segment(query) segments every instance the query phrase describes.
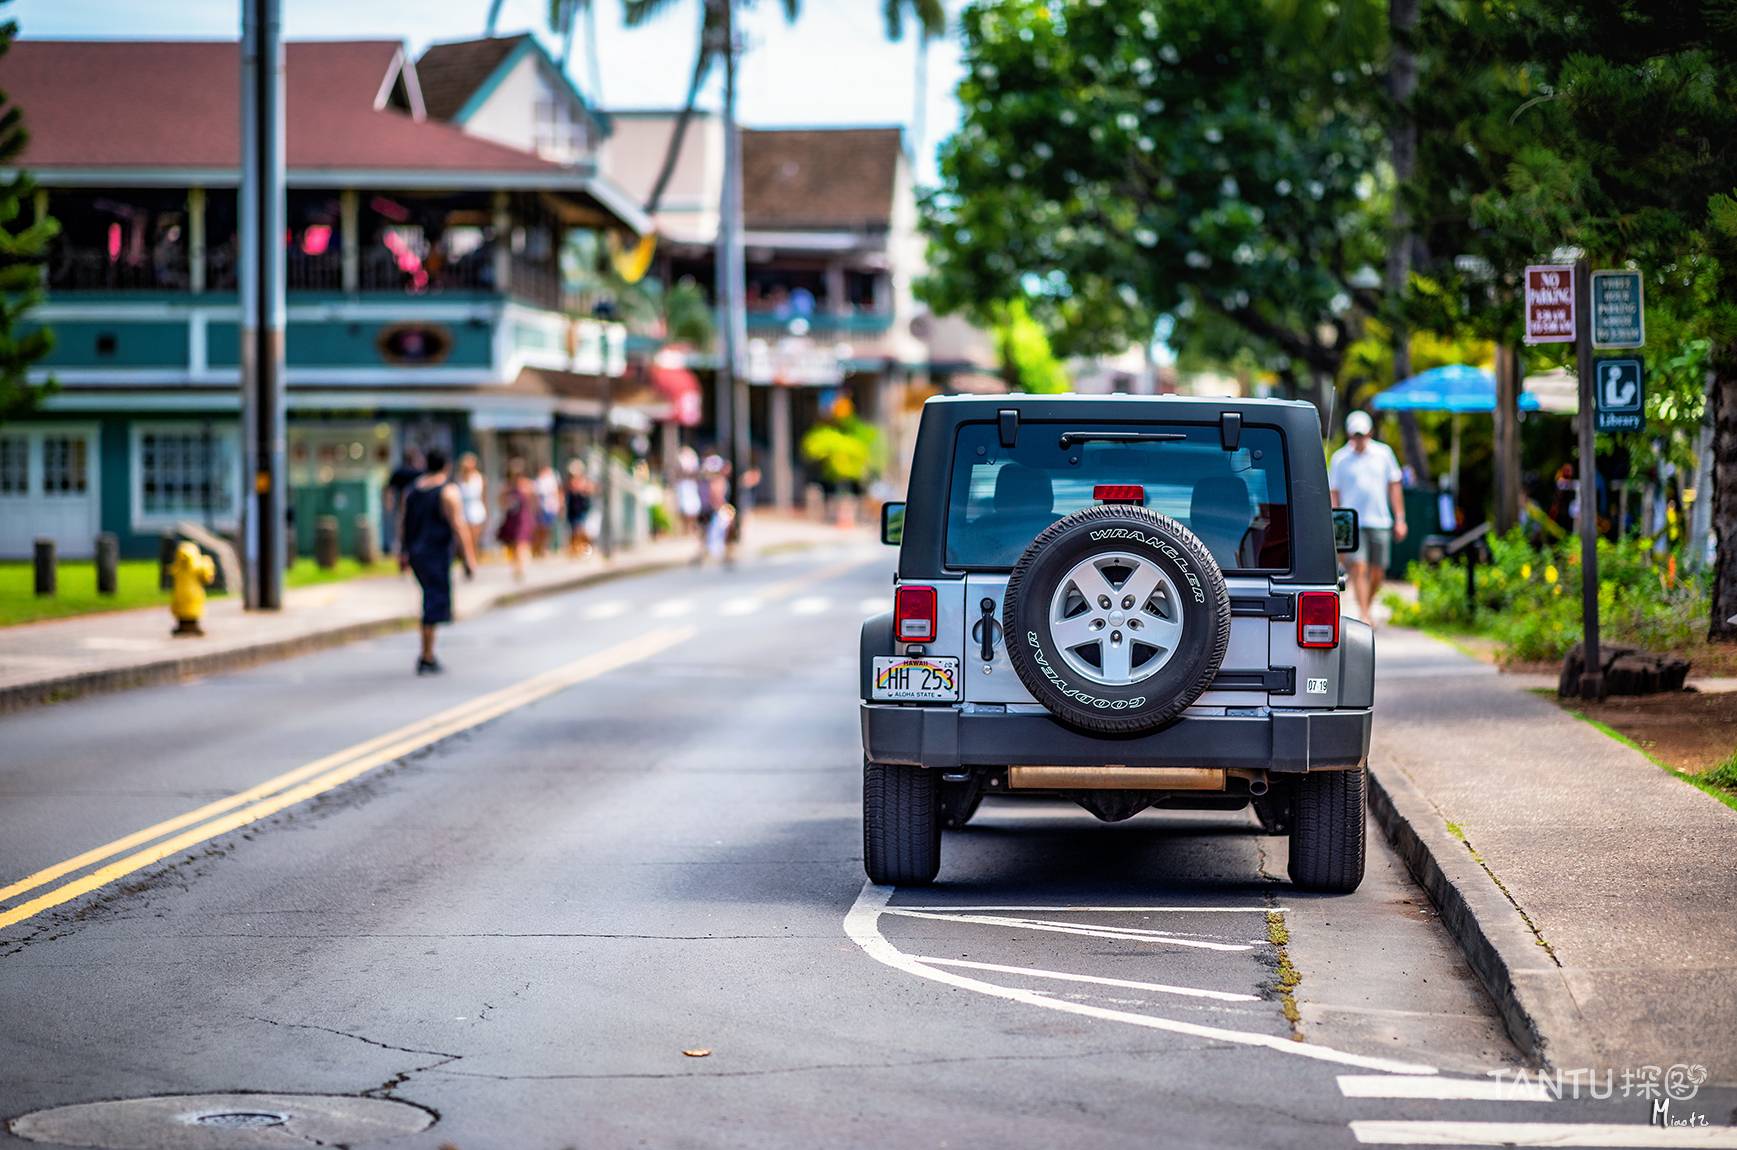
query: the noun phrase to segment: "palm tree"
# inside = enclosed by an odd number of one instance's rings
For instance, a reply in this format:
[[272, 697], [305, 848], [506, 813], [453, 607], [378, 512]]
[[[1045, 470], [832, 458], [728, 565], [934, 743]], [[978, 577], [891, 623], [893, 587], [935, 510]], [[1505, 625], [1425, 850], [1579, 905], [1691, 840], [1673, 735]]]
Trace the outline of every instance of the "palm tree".
[[[721, 37], [725, 4], [743, 0], [701, 0], [699, 42], [685, 100], [678, 114], [657, 176], [644, 205], [647, 214], [655, 214], [671, 179], [694, 111], [696, 100], [722, 47]], [[883, 15], [888, 39], [902, 39], [905, 18], [913, 19], [919, 30], [917, 118], [913, 125], [913, 136], [921, 132], [921, 113], [926, 104], [926, 48], [928, 41], [945, 34], [947, 21], [943, 0], [883, 0]], [[623, 0], [627, 26], [636, 28], [674, 6], [679, 0]], [[800, 14], [800, 0], [780, 0], [787, 20], [794, 21]]]
[[914, 78], [913, 111], [908, 140], [911, 155], [914, 159], [920, 155], [925, 145], [928, 77], [928, 48], [930, 41], [946, 34], [947, 17], [943, 0], [884, 0], [883, 13], [887, 38], [895, 42], [902, 39], [904, 21], [908, 10], [918, 29]]
[[[551, 32], [561, 37], [562, 46], [559, 61], [560, 69], [567, 71], [577, 28], [583, 22], [585, 35], [590, 98], [594, 109], [602, 105], [601, 69], [595, 23], [595, 0], [548, 0], [546, 23]], [[494, 38], [505, 0], [491, 0], [485, 25], [485, 37]]]

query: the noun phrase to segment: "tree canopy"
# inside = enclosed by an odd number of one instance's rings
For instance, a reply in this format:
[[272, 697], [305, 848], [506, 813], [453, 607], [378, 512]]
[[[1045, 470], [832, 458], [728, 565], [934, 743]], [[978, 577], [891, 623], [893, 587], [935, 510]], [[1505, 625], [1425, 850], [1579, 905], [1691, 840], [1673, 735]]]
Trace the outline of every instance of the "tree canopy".
[[1156, 5], [1137, 0], [1008, 0], [970, 4], [961, 18], [966, 75], [959, 88], [963, 124], [941, 150], [941, 184], [923, 199], [932, 271], [920, 290], [940, 310], [965, 310], [983, 318], [1002, 301], [1023, 299], [1065, 352], [1096, 352], [1149, 341], [1161, 314], [1176, 317], [1173, 341], [1182, 347], [1227, 323], [1316, 378], [1333, 377], [1355, 329], [1357, 310], [1377, 307], [1385, 207], [1379, 176], [1384, 137], [1381, 100], [1369, 85], [1383, 47], [1384, 9], [1372, 0], [1325, 5], [1282, 0], [1179, 0]]

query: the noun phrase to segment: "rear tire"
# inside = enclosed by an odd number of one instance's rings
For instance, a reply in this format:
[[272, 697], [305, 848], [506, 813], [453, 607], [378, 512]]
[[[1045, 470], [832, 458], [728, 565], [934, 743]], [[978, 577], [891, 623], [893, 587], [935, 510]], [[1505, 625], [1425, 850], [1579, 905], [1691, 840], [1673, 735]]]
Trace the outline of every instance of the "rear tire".
[[865, 762], [863, 796], [864, 864], [868, 879], [878, 885], [928, 885], [938, 874], [942, 820], [938, 781], [934, 772], [918, 767]]
[[1361, 767], [1354, 770], [1338, 770], [1307, 774], [1297, 783], [1292, 810], [1294, 819], [1290, 833], [1289, 875], [1300, 889], [1330, 893], [1350, 893], [1359, 886], [1365, 870], [1366, 769]]

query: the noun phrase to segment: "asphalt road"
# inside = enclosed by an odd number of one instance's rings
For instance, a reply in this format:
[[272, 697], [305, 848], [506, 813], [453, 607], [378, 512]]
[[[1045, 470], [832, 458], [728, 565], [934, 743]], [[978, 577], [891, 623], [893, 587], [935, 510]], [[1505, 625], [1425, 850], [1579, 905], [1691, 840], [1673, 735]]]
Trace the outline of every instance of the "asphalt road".
[[[0, 1119], [91, 1100], [217, 1091], [337, 1094], [412, 1101], [439, 1116], [429, 1130], [388, 1143], [401, 1147], [1338, 1146], [1543, 1137], [1540, 1124], [1621, 1123], [1645, 1131], [1648, 1103], [1485, 1098], [1517, 1057], [1446, 933], [1377, 835], [1365, 886], [1349, 898], [1300, 897], [1283, 881], [1285, 840], [1258, 835], [1248, 814], [1147, 813], [1112, 827], [1068, 806], [995, 802], [947, 840], [940, 885], [922, 891], [863, 887], [855, 659], [858, 620], [889, 598], [890, 553], [865, 549], [781, 555], [732, 572], [682, 571], [609, 584], [462, 622], [444, 637], [445, 677], [413, 678], [414, 637], [385, 639], [208, 681], [73, 702], [0, 719], [0, 888], [46, 871], [53, 877], [0, 899], [0, 919], [41, 907], [0, 930]], [[268, 807], [285, 774], [316, 763], [293, 780], [307, 797]], [[106, 855], [91, 849], [148, 828], [157, 831]], [[1636, 1132], [1598, 1145], [1736, 1144], [1643, 1141]]]

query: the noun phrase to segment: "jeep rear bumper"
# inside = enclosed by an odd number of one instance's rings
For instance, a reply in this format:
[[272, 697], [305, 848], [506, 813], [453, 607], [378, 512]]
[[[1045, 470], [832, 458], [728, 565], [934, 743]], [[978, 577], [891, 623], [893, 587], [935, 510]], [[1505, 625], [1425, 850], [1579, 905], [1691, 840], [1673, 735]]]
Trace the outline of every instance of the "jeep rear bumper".
[[963, 712], [955, 708], [865, 704], [861, 705], [864, 755], [872, 762], [939, 768], [1051, 765], [1065, 766], [1118, 765], [1261, 769], [1284, 773], [1357, 768], [1367, 760], [1372, 710], [1272, 711], [1270, 718], [1187, 714], [1162, 729], [1144, 735], [1118, 736], [1081, 733], [1039, 713]]

